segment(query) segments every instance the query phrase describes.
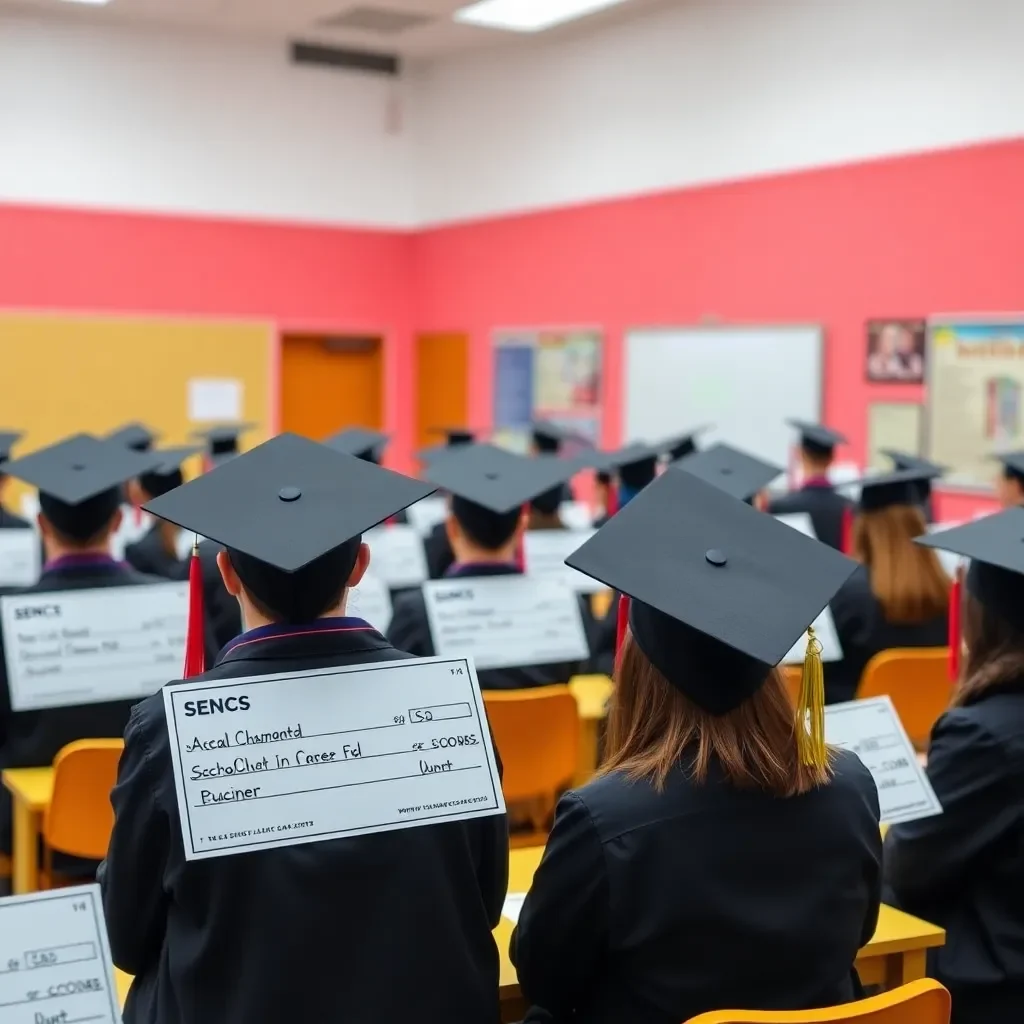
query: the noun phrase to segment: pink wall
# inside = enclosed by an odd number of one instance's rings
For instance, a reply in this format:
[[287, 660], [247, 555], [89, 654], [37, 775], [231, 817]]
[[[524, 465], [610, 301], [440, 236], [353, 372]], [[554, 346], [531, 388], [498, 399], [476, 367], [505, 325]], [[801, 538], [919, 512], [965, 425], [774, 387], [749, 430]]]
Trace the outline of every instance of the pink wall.
[[[473, 419], [487, 422], [491, 399], [489, 330], [498, 325], [601, 323], [608, 333], [605, 441], [617, 441], [621, 431], [622, 334], [631, 326], [695, 322], [708, 314], [733, 322], [821, 322], [827, 335], [825, 403], [828, 420], [851, 437], [850, 455], [860, 461], [866, 452], [866, 404], [873, 400], [920, 400], [921, 387], [867, 384], [864, 379], [864, 319], [873, 316], [913, 316], [952, 311], [1002, 311], [1024, 308], [1024, 283], [1020, 251], [1024, 228], [1024, 140], [753, 180], [446, 227], [423, 232], [414, 239], [417, 325], [426, 329], [463, 328], [473, 333]], [[950, 496], [943, 504], [943, 517], [961, 517], [984, 505], [974, 497]]]

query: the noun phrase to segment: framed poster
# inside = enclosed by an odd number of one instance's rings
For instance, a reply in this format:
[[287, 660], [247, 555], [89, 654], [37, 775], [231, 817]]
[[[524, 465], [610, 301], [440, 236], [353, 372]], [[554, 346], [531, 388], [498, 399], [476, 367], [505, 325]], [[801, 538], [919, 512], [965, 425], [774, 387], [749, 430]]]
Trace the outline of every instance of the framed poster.
[[528, 328], [497, 330], [494, 335], [494, 422], [496, 443], [522, 452], [528, 443], [530, 423], [539, 418], [549, 420], [596, 444], [600, 440], [603, 360], [603, 334], [595, 328]]
[[872, 382], [905, 383], [922, 384], [925, 374], [926, 350], [926, 321], [921, 318], [868, 319], [866, 326], [866, 379]]
[[952, 486], [990, 487], [995, 471], [992, 455], [1024, 447], [1024, 313], [1002, 317], [953, 317], [937, 319], [929, 324], [927, 413], [926, 418], [927, 457], [952, 468], [945, 481]]

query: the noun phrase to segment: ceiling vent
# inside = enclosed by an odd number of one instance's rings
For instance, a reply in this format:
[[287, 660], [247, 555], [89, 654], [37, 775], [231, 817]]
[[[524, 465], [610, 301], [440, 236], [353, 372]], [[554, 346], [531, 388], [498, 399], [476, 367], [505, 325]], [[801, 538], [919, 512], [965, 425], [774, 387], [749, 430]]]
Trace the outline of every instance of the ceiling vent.
[[414, 28], [420, 27], [434, 20], [432, 16], [382, 7], [356, 6], [336, 14], [327, 16], [319, 20], [317, 24], [321, 27], [345, 30], [352, 30], [390, 36], [399, 34]]

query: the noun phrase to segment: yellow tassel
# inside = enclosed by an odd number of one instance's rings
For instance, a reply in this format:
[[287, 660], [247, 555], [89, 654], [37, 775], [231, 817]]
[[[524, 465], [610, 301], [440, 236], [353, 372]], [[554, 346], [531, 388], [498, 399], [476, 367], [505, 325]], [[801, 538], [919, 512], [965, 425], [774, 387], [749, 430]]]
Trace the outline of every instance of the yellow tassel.
[[797, 712], [797, 736], [799, 753], [803, 764], [823, 768], [827, 765], [827, 753], [824, 735], [824, 691], [823, 668], [821, 659], [822, 645], [815, 635], [813, 627], [809, 627]]

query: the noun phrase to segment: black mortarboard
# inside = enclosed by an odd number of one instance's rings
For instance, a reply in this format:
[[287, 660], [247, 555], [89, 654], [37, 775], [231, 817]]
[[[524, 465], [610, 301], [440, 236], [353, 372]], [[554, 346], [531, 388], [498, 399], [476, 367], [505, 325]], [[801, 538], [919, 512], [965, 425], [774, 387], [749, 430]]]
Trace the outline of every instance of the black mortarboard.
[[207, 444], [207, 453], [210, 459], [215, 465], [238, 454], [239, 450], [238, 445], [240, 435], [254, 428], [256, 423], [239, 423], [221, 424], [195, 431], [190, 436], [205, 440]]
[[389, 435], [380, 432], [360, 427], [351, 427], [343, 430], [326, 439], [324, 444], [340, 452], [351, 455], [364, 460], [377, 462], [383, 449], [389, 441]]
[[468, 446], [475, 442], [474, 432], [465, 428], [453, 427], [433, 427], [430, 432], [446, 435], [446, 440], [442, 443], [429, 446], [419, 450], [416, 454], [417, 459], [424, 464], [430, 463], [439, 457], [447, 454], [454, 450]]
[[672, 465], [671, 470], [682, 470], [703, 480], [741, 501], [748, 502], [758, 493], [784, 472], [782, 468], [724, 444], [720, 443], [703, 451], [696, 452]]
[[183, 484], [182, 462], [204, 450], [196, 445], [163, 449], [152, 450], [150, 455], [160, 461], [150, 469], [139, 476], [139, 483], [149, 497], [155, 498]]
[[558, 453], [563, 442], [573, 442], [580, 445], [589, 447], [590, 443], [582, 434], [562, 427], [550, 421], [544, 420], [538, 420], [533, 423], [531, 429], [532, 439], [537, 450], [541, 453]]
[[452, 494], [452, 513], [474, 540], [488, 549], [498, 549], [511, 537], [521, 513], [522, 506], [568, 481], [578, 469], [577, 461], [548, 457], [527, 458], [489, 444], [480, 444], [465, 447], [428, 465], [425, 473], [426, 479]]
[[942, 468], [930, 465], [926, 468], [911, 468], [865, 478], [855, 483], [860, 487], [860, 507], [862, 511], [878, 511], [892, 506], [901, 505], [915, 506], [921, 503], [924, 487], [942, 475]]
[[238, 575], [248, 589], [289, 622], [305, 621], [322, 613], [326, 601], [343, 585], [355, 562], [361, 534], [432, 493], [434, 487], [286, 432], [143, 506], [150, 513], [217, 542], [227, 548]]
[[667, 438], [660, 446], [664, 454], [671, 463], [684, 458], [697, 451], [696, 438], [702, 433], [712, 428], [710, 424], [702, 426], [681, 434]]
[[152, 454], [138, 452], [121, 443], [103, 440], [84, 433], [70, 437], [55, 444], [5, 464], [4, 472], [39, 489], [40, 509], [57, 530], [77, 540], [86, 540], [98, 533], [121, 504], [121, 485], [149, 470], [156, 462]]
[[125, 424], [105, 436], [104, 440], [118, 443], [136, 451], [143, 452], [148, 451], [160, 435], [144, 424], [137, 422], [131, 422]]
[[1024, 630], [1024, 508], [1016, 506], [966, 524], [915, 538], [915, 543], [960, 555], [971, 560], [965, 581], [966, 588], [977, 600], [1016, 628]]
[[822, 457], [830, 456], [837, 445], [846, 443], [847, 439], [844, 435], [826, 426], [793, 419], [788, 419], [787, 424], [799, 432], [802, 446], [808, 453]]
[[993, 458], [1000, 462], [1003, 467], [1005, 475], [1010, 478], [1016, 479], [1024, 486], [1024, 450], [1016, 450], [994, 455]]
[[856, 568], [856, 563], [829, 547], [765, 515], [688, 472], [669, 471], [652, 483], [567, 559], [565, 563], [631, 598], [629, 622], [635, 643], [669, 682], [710, 714], [722, 715], [738, 707], [763, 684], [771, 668], [778, 664]]
[[608, 452], [595, 449], [582, 452], [576, 457], [579, 468], [590, 467], [601, 473], [617, 473], [620, 481], [625, 487], [638, 491], [649, 484], [656, 477], [658, 459], [662, 450], [660, 446], [647, 444], [643, 442], [633, 442], [620, 449]]
[[0, 466], [11, 458], [11, 450], [16, 443], [21, 439], [23, 433], [19, 431], [0, 431]]
[[[942, 475], [947, 471], [947, 467], [913, 454], [893, 449], [882, 449], [881, 453], [892, 460], [897, 471], [918, 469], [925, 470], [935, 470], [938, 475]], [[916, 488], [916, 504], [924, 505], [931, 499], [931, 489], [932, 477], [921, 481]]]

